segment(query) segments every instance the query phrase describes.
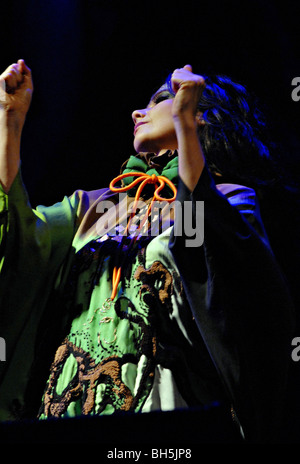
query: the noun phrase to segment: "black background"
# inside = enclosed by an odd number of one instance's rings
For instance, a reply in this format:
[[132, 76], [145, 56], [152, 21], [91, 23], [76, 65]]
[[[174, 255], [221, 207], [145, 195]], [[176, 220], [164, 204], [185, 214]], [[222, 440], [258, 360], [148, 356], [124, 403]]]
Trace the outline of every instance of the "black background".
[[[22, 172], [32, 205], [42, 204], [50, 205], [77, 189], [91, 190], [107, 186], [110, 180], [118, 174], [121, 163], [133, 153], [133, 126], [131, 114], [134, 109], [146, 107], [151, 95], [174, 69], [190, 63], [197, 74], [216, 73], [226, 74], [245, 85], [259, 97], [269, 118], [273, 138], [284, 144], [284, 158], [295, 177], [299, 179], [300, 142], [299, 137], [300, 103], [292, 100], [292, 80], [300, 75], [300, 38], [298, 1], [273, 2], [269, 0], [193, 1], [183, 0], [170, 1], [63, 0], [28, 0], [0, 2], [0, 66], [2, 70], [20, 58], [24, 59], [32, 71], [35, 89], [22, 140]], [[287, 437], [292, 431], [297, 438], [297, 431], [291, 421], [287, 428]], [[300, 368], [294, 363], [294, 369]]]
[[132, 110], [145, 107], [153, 92], [175, 68], [190, 64], [198, 74], [212, 72], [225, 74], [246, 85], [259, 96], [269, 118], [274, 136], [285, 143], [285, 157], [292, 170], [299, 169], [299, 141], [300, 103], [292, 100], [292, 78], [300, 76], [299, 19], [296, 1], [275, 2], [269, 1], [180, 1], [176, 2], [76, 0], [20, 1], [13, 0], [1, 6], [1, 44], [0, 65], [3, 70], [10, 64], [23, 57], [32, 71], [35, 89], [32, 103], [23, 133], [22, 144], [22, 171], [32, 204], [51, 204], [78, 189], [88, 190], [107, 186], [110, 179], [119, 173], [120, 164], [133, 153], [133, 135]]

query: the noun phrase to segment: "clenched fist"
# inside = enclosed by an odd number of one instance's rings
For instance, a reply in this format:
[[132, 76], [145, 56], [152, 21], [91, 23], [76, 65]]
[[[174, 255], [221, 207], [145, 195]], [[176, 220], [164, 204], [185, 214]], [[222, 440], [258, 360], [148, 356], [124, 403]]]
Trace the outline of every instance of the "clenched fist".
[[11, 65], [0, 75], [0, 110], [6, 113], [15, 120], [20, 120], [24, 119], [28, 111], [31, 102], [33, 87], [31, 72], [23, 60], [18, 60], [18, 62]]
[[186, 64], [183, 68], [177, 69], [173, 72], [171, 80], [172, 87], [175, 94], [173, 105], [173, 118], [180, 121], [181, 123], [185, 122], [194, 121], [196, 116], [198, 103], [206, 84], [203, 77], [192, 72], [192, 67]]

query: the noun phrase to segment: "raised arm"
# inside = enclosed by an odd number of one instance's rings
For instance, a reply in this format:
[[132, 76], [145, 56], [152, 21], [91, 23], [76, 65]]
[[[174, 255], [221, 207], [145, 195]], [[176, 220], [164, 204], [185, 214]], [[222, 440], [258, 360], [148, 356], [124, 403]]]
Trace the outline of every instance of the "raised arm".
[[203, 170], [205, 161], [198, 135], [198, 127], [204, 123], [201, 117], [202, 115], [197, 109], [197, 105], [205, 86], [205, 81], [203, 77], [192, 73], [191, 65], [187, 65], [182, 68], [174, 71], [171, 82], [175, 95], [172, 110], [178, 145], [179, 163], [179, 175], [186, 186], [192, 192], [196, 186]]
[[23, 60], [18, 60], [18, 62], [11, 65], [0, 75], [0, 182], [3, 190], [8, 193], [19, 169], [21, 136], [27, 113], [30, 106], [33, 89], [33, 85], [31, 76], [31, 72]]

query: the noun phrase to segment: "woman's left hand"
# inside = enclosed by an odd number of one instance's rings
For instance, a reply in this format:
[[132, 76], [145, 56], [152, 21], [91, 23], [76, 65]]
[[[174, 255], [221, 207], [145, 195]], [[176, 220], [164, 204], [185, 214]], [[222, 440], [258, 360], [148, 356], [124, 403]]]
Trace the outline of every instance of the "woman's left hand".
[[172, 85], [175, 95], [172, 105], [172, 113], [178, 144], [179, 175], [188, 189], [192, 192], [197, 184], [203, 170], [205, 163], [204, 156], [198, 134], [199, 125], [204, 123], [201, 120], [202, 113], [197, 110], [199, 100], [206, 85], [203, 77], [192, 73], [192, 67], [186, 64], [183, 68], [174, 70], [171, 80]]
[[200, 98], [205, 87], [205, 80], [202, 76], [194, 74], [190, 65], [185, 65], [183, 68], [177, 69], [173, 72], [171, 80], [173, 90], [175, 93], [175, 97], [173, 103], [172, 111], [174, 122], [195, 124], [195, 120], [197, 112], [197, 106]]

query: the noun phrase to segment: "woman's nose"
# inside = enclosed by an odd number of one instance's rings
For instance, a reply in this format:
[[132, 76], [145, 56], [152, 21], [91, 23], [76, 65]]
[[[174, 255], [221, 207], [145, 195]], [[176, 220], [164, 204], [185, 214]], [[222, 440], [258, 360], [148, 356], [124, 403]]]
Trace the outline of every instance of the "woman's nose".
[[132, 116], [133, 122], [135, 123], [140, 119], [146, 116], [147, 112], [147, 109], [143, 109], [141, 110], [137, 110], [133, 111]]

